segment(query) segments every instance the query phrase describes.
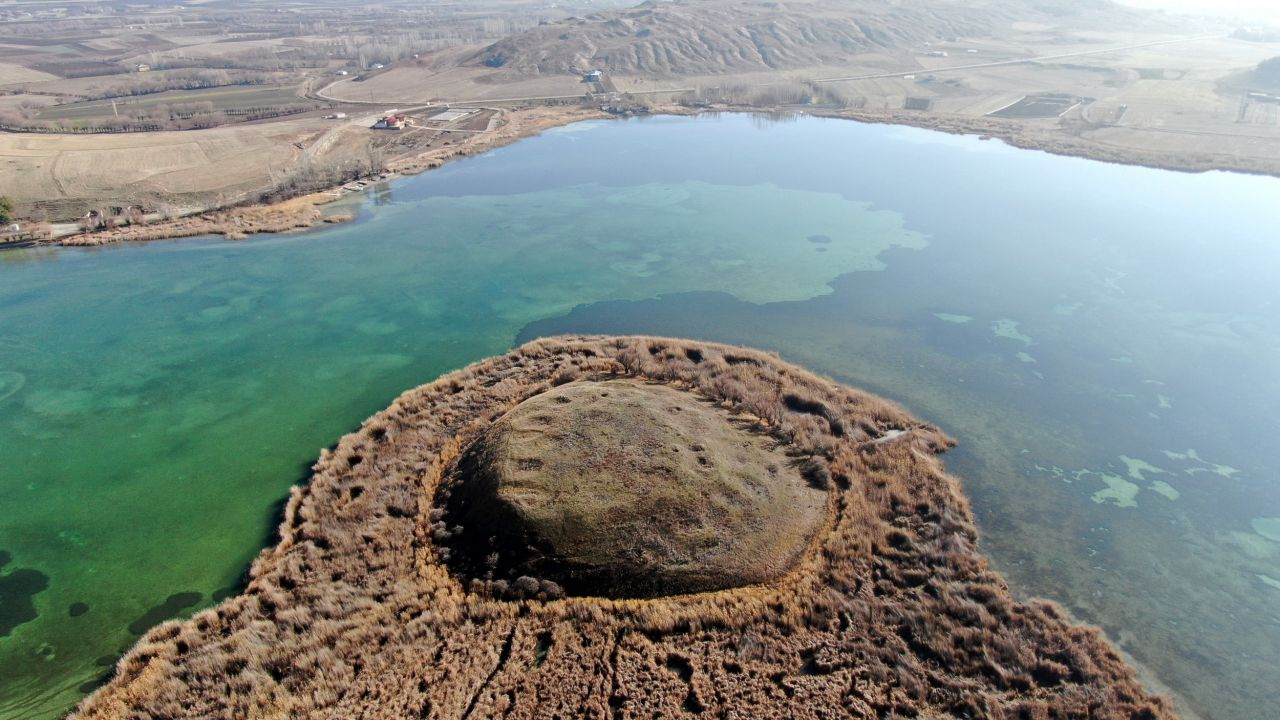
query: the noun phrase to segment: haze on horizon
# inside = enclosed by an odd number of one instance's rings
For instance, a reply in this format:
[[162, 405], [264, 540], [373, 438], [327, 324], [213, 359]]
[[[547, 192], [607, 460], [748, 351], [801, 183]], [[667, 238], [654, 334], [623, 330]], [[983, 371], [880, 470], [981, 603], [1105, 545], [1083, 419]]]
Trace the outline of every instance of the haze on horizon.
[[1276, 23], [1280, 23], [1280, 5], [1273, 0], [1118, 0], [1123, 4], [1144, 8], [1165, 10], [1170, 12], [1198, 14], [1226, 17], [1237, 17], [1254, 21]]

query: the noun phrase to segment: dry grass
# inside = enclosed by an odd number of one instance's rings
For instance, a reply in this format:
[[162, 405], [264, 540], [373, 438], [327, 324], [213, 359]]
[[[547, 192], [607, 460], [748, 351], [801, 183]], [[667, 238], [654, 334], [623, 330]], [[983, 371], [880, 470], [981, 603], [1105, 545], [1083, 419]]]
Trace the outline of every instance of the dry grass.
[[67, 246], [98, 246], [118, 242], [144, 241], [219, 234], [231, 239], [242, 239], [252, 234], [288, 232], [310, 228], [321, 223], [338, 223], [353, 220], [350, 214], [324, 214], [318, 206], [334, 201], [336, 196], [325, 193], [315, 193], [267, 205], [255, 205], [210, 212], [194, 216], [159, 222], [153, 225], [129, 225], [66, 237], [57, 242]]
[[520, 591], [522, 576], [551, 581], [577, 595], [640, 597], [719, 589], [774, 580], [790, 568], [823, 522], [828, 494], [803, 476], [804, 459], [787, 455], [792, 446], [749, 428], [752, 422], [667, 385], [617, 380], [608, 382], [571, 382], [525, 401], [488, 429], [469, 447], [439, 493], [451, 495], [432, 535], [463, 575], [479, 582], [468, 589], [491, 588], [504, 597]]
[[105, 205], [139, 205], [151, 208], [160, 203], [205, 207], [239, 201], [257, 189], [268, 185], [281, 169], [295, 166], [303, 153], [291, 143], [305, 141], [324, 128], [318, 120], [296, 120], [265, 124], [192, 131], [115, 135], [71, 136], [0, 133], [0, 193], [13, 197], [25, 211], [49, 207], [48, 218], [56, 220], [82, 216], [86, 210]]
[[[885, 717], [1056, 718], [1150, 720], [1175, 717], [1166, 702], [1146, 695], [1114, 649], [1093, 629], [1073, 627], [1051, 603], [1017, 603], [977, 550], [971, 513], [958, 485], [936, 458], [952, 441], [882, 400], [825, 380], [757, 351], [658, 338], [566, 337], [537, 341], [406, 393], [319, 459], [310, 484], [293, 490], [276, 545], [259, 556], [244, 594], [185, 621], [158, 626], [119, 662], [115, 679], [81, 704], [77, 718], [657, 717], [689, 712], [727, 717]], [[830, 477], [827, 523], [791, 572], [772, 583], [708, 593], [642, 600], [585, 597], [504, 601], [468, 591], [439, 558], [432, 527], [441, 516], [436, 493], [449, 467], [470, 442], [523, 400], [568, 382], [623, 378], [665, 383], [720, 405], [816, 463]]]
[[11, 85], [22, 83], [47, 81], [57, 79], [57, 76], [31, 69], [17, 64], [7, 63], [0, 63], [0, 86]]

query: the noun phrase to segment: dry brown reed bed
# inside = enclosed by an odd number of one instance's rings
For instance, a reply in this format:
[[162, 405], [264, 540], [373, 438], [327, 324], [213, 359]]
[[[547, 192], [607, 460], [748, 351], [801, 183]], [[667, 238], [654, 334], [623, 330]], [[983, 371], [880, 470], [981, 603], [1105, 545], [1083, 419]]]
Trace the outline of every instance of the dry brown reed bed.
[[[764, 353], [719, 345], [655, 338], [569, 337], [539, 340], [406, 393], [319, 459], [311, 483], [292, 491], [277, 544], [257, 558], [246, 593], [184, 621], [156, 627], [118, 664], [116, 678], [81, 705], [77, 718], [302, 718], [669, 717], [688, 712], [723, 717], [977, 718], [1042, 720], [1056, 718], [1152, 720], [1175, 717], [1167, 702], [1147, 695], [1114, 649], [1094, 629], [1072, 626], [1054, 604], [1017, 602], [977, 551], [972, 515], [958, 485], [935, 456], [952, 444], [946, 436], [881, 400], [815, 376]], [[790, 573], [774, 583], [699, 594], [642, 600], [581, 597], [504, 601], [471, 591], [442, 564], [432, 538], [437, 487], [448, 467], [474, 437], [522, 400], [564, 383], [617, 377], [663, 382], [720, 403], [789, 444], [792, 455], [814, 457], [830, 475], [828, 524]]]
[[218, 234], [234, 239], [242, 239], [252, 234], [290, 232], [309, 228], [324, 223], [338, 223], [353, 220], [352, 214], [324, 214], [318, 207], [336, 199], [332, 194], [317, 193], [267, 205], [255, 205], [208, 212], [199, 215], [159, 222], [151, 225], [129, 225], [67, 237], [60, 240], [59, 244], [70, 246], [96, 246], [119, 242], [160, 240]]

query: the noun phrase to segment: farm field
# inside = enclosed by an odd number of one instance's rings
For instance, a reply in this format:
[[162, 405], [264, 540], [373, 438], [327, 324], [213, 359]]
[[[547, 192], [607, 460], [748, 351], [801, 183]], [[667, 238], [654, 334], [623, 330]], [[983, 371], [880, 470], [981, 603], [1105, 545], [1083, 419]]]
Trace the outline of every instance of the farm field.
[[[84, 19], [23, 17], [18, 10], [0, 8], [16, 21], [0, 30], [0, 115], [5, 127], [50, 131], [116, 130], [130, 132], [134, 163], [115, 186], [108, 175], [66, 181], [82, 140], [0, 141], [12, 185], [21, 210], [54, 208], [82, 216], [86, 203], [122, 205], [166, 192], [151, 179], [182, 177], [191, 156], [172, 148], [204, 146], [148, 131], [232, 126], [252, 119], [279, 127], [246, 133], [247, 149], [280, 142], [268, 152], [250, 151], [225, 181], [176, 183], [215, 201], [226, 186], [242, 188], [280, 176], [290, 157], [324, 161], [337, 136], [327, 135], [321, 151], [298, 152], [332, 128], [314, 121], [300, 136], [293, 112], [303, 106], [355, 113], [433, 104], [509, 107], [574, 104], [635, 110], [698, 108], [804, 111], [976, 132], [1067, 153], [1186, 169], [1229, 168], [1280, 173], [1280, 108], [1251, 97], [1253, 68], [1280, 53], [1280, 42], [1240, 37], [1229, 22], [1188, 23], [1173, 16], [1139, 14], [1103, 4], [1058, 16], [1038, 5], [994, 4], [968, 14], [946, 8], [913, 16], [914, 2], [896, 9], [852, 3], [838, 12], [801, 0], [773, 3], [663, 5], [624, 11], [626, 0], [561, 3], [492, 0], [480, 5], [382, 3], [356, 8], [315, 1], [281, 12], [266, 3], [246, 2], [241, 16], [228, 18], [198, 4], [136, 16], [123, 4]], [[736, 40], [762, 23], [779, 31], [753, 50]], [[417, 132], [385, 144], [407, 154], [423, 137]], [[72, 154], [55, 163], [45, 154], [64, 141]], [[603, 70], [605, 83], [584, 83], [583, 70]], [[348, 156], [364, 152], [367, 140], [354, 137]], [[855, 8], [862, 24], [840, 30]], [[1056, 95], [1062, 103], [1036, 101]]]
[[[397, 138], [367, 133], [369, 111], [308, 95], [311, 89], [344, 77], [377, 77], [377, 69], [456, 46], [481, 48], [505, 35], [574, 14], [622, 5], [624, 0], [490, 0], [462, 5], [437, 0], [409, 3], [394, 0], [359, 6], [319, 0], [288, 6], [256, 0], [237, 2], [232, 13], [223, 3], [182, 2], [162, 8], [142, 8], [117, 0], [89, 4], [72, 2], [65, 7], [36, 2], [0, 3], [0, 126], [16, 132], [0, 132], [0, 193], [15, 200], [20, 218], [71, 222], [100, 207], [134, 207], [162, 216], [167, 208], [200, 208], [251, 200], [278, 187], [297, 187], [301, 177], [310, 188], [325, 177], [350, 175], [352, 166], [373, 164], [372, 140], [388, 145], [389, 156], [450, 146], [467, 136], [461, 132], [413, 132]], [[331, 123], [301, 109], [349, 113], [361, 122]]]
[[54, 219], [72, 214], [58, 211], [66, 205], [94, 208], [105, 198], [125, 198], [147, 203], [202, 206], [220, 197], [227, 201], [241, 200], [244, 194], [269, 183], [273, 175], [282, 172], [302, 155], [292, 143], [316, 136], [321, 131], [316, 122], [306, 120], [182, 132], [72, 136], [36, 134], [0, 134], [0, 194], [49, 208]]
[[263, 86], [235, 86], [190, 90], [177, 90], [126, 98], [97, 100], [57, 105], [43, 108], [35, 115], [40, 120], [90, 121], [135, 113], [142, 111], [152, 111], [162, 106], [188, 105], [198, 103], [209, 103], [213, 110], [229, 110], [278, 106], [312, 106], [316, 104], [299, 96], [297, 87], [289, 85], [267, 85]]
[[57, 79], [57, 76], [35, 70], [16, 64], [4, 62], [0, 62], [0, 87], [31, 82], [38, 82]]

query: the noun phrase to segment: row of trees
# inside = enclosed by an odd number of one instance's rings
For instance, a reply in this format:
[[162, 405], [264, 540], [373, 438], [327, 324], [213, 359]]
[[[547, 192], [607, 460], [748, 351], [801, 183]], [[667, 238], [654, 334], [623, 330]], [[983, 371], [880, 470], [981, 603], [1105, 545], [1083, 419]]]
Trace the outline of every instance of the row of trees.
[[765, 86], [756, 86], [741, 84], [702, 88], [680, 96], [679, 101], [687, 105], [695, 105], [707, 103], [720, 103], [761, 107], [813, 105], [843, 108], [863, 107], [867, 98], [849, 93], [829, 83], [817, 83], [810, 81], [793, 81], [785, 83], [776, 83]]
[[14, 218], [14, 203], [12, 199], [6, 196], [0, 196], [0, 225], [8, 224]]
[[126, 208], [121, 208], [120, 212], [116, 212], [100, 209], [88, 214], [78, 222], [79, 229], [83, 232], [90, 232], [101, 229], [112, 229], [124, 226], [131, 226], [146, 225], [148, 221], [146, 213], [140, 208], [136, 206], [131, 206]]
[[119, 115], [70, 120], [40, 120], [31, 107], [20, 107], [16, 110], [0, 110], [0, 129], [21, 132], [60, 132], [75, 133], [146, 132], [174, 130], [206, 129], [231, 123], [265, 119], [304, 112], [317, 108], [316, 104], [277, 105], [242, 108], [218, 109], [209, 101], [190, 103], [160, 104], [143, 108], [122, 108]]
[[99, 88], [91, 88], [80, 96], [86, 100], [105, 99], [146, 95], [175, 90], [191, 90], [240, 85], [261, 85], [271, 83], [276, 78], [268, 73], [255, 71], [247, 72], [218, 69], [188, 69], [136, 75], [126, 82]]
[[386, 167], [386, 158], [384, 150], [372, 141], [366, 144], [364, 157], [351, 157], [340, 160], [312, 161], [305, 157], [295, 168], [277, 179], [257, 197], [258, 202], [269, 203], [313, 192], [383, 172]]

